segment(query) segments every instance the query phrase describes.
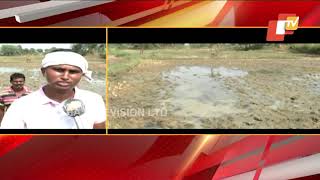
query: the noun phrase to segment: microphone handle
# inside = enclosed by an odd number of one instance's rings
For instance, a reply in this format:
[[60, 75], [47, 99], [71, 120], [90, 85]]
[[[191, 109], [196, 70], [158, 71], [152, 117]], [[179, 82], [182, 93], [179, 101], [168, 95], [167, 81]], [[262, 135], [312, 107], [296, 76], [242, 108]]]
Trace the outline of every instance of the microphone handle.
[[77, 129], [80, 129], [79, 126], [77, 119], [77, 116], [76, 116], [73, 118], [76, 125]]
[[[79, 129], [81, 128], [79, 127], [83, 128], [84, 128], [83, 122], [81, 120], [79, 116], [75, 116], [74, 119], [75, 122], [78, 130]], [[81, 126], [79, 126], [79, 125], [80, 125]]]

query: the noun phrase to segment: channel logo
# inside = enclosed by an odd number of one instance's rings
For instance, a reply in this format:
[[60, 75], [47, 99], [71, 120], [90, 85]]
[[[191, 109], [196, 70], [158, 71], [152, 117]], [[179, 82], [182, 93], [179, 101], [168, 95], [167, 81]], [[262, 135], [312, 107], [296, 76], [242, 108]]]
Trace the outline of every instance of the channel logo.
[[269, 21], [267, 35], [266, 41], [284, 41], [285, 34], [286, 35], [292, 35], [297, 28], [298, 30], [299, 18], [299, 17], [294, 14], [279, 14], [278, 19], [279, 20], [275, 20]]

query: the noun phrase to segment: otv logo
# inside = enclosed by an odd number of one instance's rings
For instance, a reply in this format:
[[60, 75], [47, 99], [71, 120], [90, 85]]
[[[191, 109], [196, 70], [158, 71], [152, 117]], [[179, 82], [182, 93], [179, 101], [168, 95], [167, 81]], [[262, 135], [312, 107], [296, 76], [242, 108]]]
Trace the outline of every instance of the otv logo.
[[294, 14], [281, 14], [278, 16], [278, 20], [275, 20], [269, 21], [267, 36], [266, 40], [269, 41], [284, 41], [285, 34], [286, 35], [292, 35], [294, 32], [294, 30], [298, 29], [299, 19], [299, 17]]

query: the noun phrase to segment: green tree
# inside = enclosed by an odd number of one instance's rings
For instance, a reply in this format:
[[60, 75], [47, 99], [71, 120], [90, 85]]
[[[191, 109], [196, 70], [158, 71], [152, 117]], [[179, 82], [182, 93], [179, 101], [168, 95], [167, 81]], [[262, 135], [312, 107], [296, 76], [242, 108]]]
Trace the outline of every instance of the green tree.
[[18, 46], [10, 45], [2, 45], [0, 50], [0, 54], [4, 56], [13, 56], [22, 54], [21, 50]]
[[89, 53], [88, 45], [84, 44], [73, 44], [71, 48], [74, 52], [78, 53], [84, 56]]
[[31, 54], [37, 54], [37, 53], [36, 49], [32, 48], [29, 50], [30, 55]]
[[45, 49], [44, 52], [46, 54], [51, 52], [57, 49], [56, 47], [53, 47], [49, 49]]
[[90, 44], [73, 44], [71, 48], [74, 52], [76, 52], [84, 56], [88, 54], [92, 54], [97, 55], [101, 57], [105, 58], [106, 54], [106, 45], [104, 44], [98, 44], [92, 43]]
[[37, 49], [36, 51], [40, 54], [44, 53], [43, 52], [43, 49]]

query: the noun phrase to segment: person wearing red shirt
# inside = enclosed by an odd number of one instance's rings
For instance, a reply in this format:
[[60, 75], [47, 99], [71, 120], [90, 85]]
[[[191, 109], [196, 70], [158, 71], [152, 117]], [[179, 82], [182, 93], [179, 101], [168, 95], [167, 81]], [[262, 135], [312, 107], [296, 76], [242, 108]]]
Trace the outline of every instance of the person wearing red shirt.
[[25, 75], [21, 73], [14, 73], [10, 76], [10, 80], [11, 86], [7, 87], [4, 88], [0, 93], [0, 123], [5, 113], [5, 112], [11, 104], [12, 102], [21, 97], [30, 93], [32, 93], [31, 92], [28, 87], [24, 85], [25, 83]]

